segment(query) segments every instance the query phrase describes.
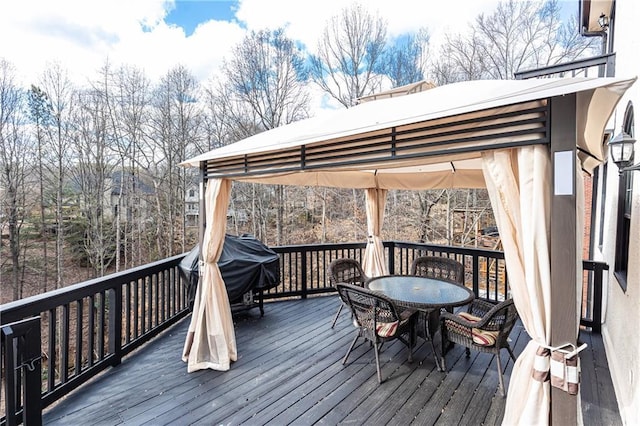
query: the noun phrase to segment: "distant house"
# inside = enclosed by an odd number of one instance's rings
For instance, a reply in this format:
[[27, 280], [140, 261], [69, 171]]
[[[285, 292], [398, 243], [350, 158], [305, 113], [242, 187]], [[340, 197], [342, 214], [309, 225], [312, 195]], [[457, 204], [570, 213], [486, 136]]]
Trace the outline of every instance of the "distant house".
[[111, 177], [107, 183], [107, 196], [109, 201], [110, 211], [113, 218], [118, 218], [129, 221], [133, 219], [133, 209], [145, 209], [148, 205], [148, 198], [156, 193], [154, 188], [146, 183], [139, 175], [127, 172], [117, 171], [112, 173]]
[[199, 208], [200, 199], [199, 194], [199, 189], [197, 185], [193, 185], [187, 189], [185, 196], [185, 226], [192, 227], [198, 226]]

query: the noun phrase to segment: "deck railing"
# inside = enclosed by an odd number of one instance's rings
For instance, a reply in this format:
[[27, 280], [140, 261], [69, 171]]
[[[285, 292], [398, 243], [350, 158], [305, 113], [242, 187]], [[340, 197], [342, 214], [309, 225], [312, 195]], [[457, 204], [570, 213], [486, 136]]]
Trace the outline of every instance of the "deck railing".
[[[0, 395], [7, 400], [0, 425], [32, 419], [28, 422], [39, 424], [22, 411], [22, 407], [46, 407], [108, 367], [118, 365], [123, 357], [189, 313], [187, 287], [177, 269], [183, 254], [162, 261], [74, 285], [0, 306], [0, 325], [2, 329], [2, 374], [4, 385]], [[384, 243], [390, 274], [407, 274], [414, 258], [424, 255], [436, 255], [456, 258], [465, 265], [465, 284], [481, 297], [493, 300], [502, 300], [509, 295], [508, 279], [502, 251], [389, 241]], [[335, 258], [350, 257], [362, 261], [366, 243], [346, 243], [284, 246], [272, 248], [280, 255], [280, 284], [262, 294], [265, 299], [300, 298], [336, 291], [329, 285], [326, 273], [327, 265]], [[589, 300], [583, 307], [583, 324], [599, 332], [602, 276], [607, 265], [585, 260], [586, 283]], [[9, 343], [8, 334], [14, 337], [27, 326], [21, 322], [35, 317], [39, 323], [33, 333], [25, 332]], [[22, 385], [32, 366], [39, 367], [43, 368], [38, 382], [29, 373], [30, 389]], [[35, 347], [38, 357], [26, 351]], [[31, 400], [39, 393], [40, 401]]]
[[553, 65], [550, 66], [515, 72], [514, 75], [515, 79], [545, 78], [556, 77], [611, 77], [615, 76], [615, 63], [616, 53], [609, 53], [603, 55], [582, 59], [566, 63]]
[[[3, 388], [0, 394], [5, 399], [3, 416], [0, 423], [39, 423], [31, 417], [33, 413], [22, 413], [22, 406], [47, 406], [107, 368], [119, 364], [122, 358], [189, 313], [186, 289], [179, 276], [178, 265], [184, 254], [164, 260], [9, 303], [0, 306], [0, 325], [2, 329], [2, 368]], [[22, 377], [29, 371], [21, 367], [30, 365], [41, 369], [41, 376], [37, 383], [41, 400], [37, 405], [27, 395], [33, 395], [33, 389], [23, 385]], [[22, 320], [37, 318], [41, 326], [17, 339], [6, 337]], [[35, 343], [38, 355], [35, 359], [24, 349]]]
[[[481, 249], [387, 241], [384, 245], [390, 274], [407, 274], [414, 258], [425, 255], [435, 255], [455, 258], [465, 265], [465, 284], [479, 296], [492, 300], [503, 300], [508, 294], [506, 270], [504, 266], [504, 254], [499, 251]], [[329, 284], [326, 271], [330, 262], [335, 259], [345, 257], [353, 258], [362, 262], [366, 245], [365, 243], [344, 243], [342, 244], [300, 245], [284, 246], [272, 248], [280, 255], [280, 269], [281, 281], [278, 286], [263, 293], [265, 299], [288, 297], [300, 297], [305, 298], [310, 295], [330, 292], [335, 290]]]

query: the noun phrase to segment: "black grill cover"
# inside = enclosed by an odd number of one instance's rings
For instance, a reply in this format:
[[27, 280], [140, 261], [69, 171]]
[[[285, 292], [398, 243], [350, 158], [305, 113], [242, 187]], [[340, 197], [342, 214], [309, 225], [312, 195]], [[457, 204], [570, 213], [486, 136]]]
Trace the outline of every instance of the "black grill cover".
[[[230, 303], [234, 303], [242, 300], [244, 294], [251, 290], [266, 290], [277, 286], [279, 282], [279, 255], [251, 235], [245, 235], [237, 236], [226, 234], [222, 252], [218, 265], [225, 283]], [[188, 283], [188, 294], [190, 306], [193, 307], [198, 279], [199, 268], [198, 264], [199, 252], [199, 246], [195, 246], [184, 258], [179, 265], [179, 269], [183, 277]]]

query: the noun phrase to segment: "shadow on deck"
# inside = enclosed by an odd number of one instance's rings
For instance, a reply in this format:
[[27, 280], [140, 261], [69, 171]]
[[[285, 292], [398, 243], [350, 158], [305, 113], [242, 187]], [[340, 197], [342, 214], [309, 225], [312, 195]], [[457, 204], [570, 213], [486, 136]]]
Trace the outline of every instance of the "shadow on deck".
[[[465, 357], [463, 348], [457, 346], [447, 354], [447, 374], [437, 371], [429, 343], [419, 340], [412, 364], [406, 361], [406, 348], [399, 341], [386, 345], [381, 353], [382, 375], [387, 380], [378, 386], [373, 352], [365, 344], [355, 349], [345, 367], [341, 362], [355, 331], [345, 310], [333, 330], [329, 326], [339, 304], [336, 296], [265, 304], [265, 316], [260, 318], [257, 310], [235, 316], [238, 359], [227, 372], [209, 370], [187, 373], [185, 364], [180, 358], [189, 322], [187, 318], [123, 361], [121, 365], [102, 374], [43, 413], [43, 423], [50, 425], [101, 425], [268, 424], [388, 424], [397, 425], [420, 424], [500, 424], [505, 401], [497, 392], [498, 378], [493, 355], [472, 353], [470, 358]], [[600, 335], [582, 332], [581, 339], [589, 344], [589, 350], [583, 352], [582, 406], [585, 424], [621, 424]], [[513, 351], [518, 355], [530, 338], [518, 322], [511, 335]], [[506, 350], [502, 353], [507, 384], [512, 366]]]

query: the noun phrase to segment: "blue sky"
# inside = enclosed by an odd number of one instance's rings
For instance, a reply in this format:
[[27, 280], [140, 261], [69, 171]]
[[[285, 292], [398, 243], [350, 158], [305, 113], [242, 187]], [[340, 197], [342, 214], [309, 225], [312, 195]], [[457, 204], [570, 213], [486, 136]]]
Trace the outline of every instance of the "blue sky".
[[168, 23], [177, 25], [183, 28], [187, 36], [191, 36], [199, 23], [212, 19], [222, 21], [233, 21], [239, 5], [239, 1], [215, 0], [178, 0], [166, 16], [165, 21]]

